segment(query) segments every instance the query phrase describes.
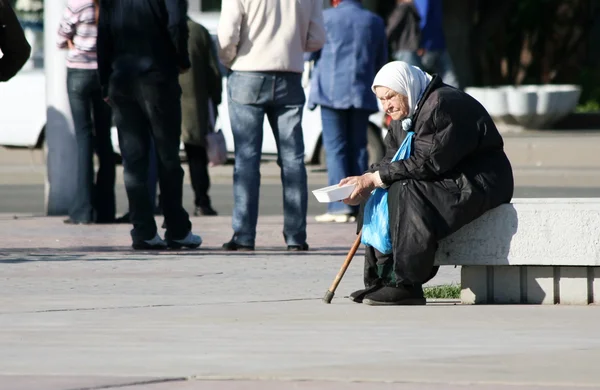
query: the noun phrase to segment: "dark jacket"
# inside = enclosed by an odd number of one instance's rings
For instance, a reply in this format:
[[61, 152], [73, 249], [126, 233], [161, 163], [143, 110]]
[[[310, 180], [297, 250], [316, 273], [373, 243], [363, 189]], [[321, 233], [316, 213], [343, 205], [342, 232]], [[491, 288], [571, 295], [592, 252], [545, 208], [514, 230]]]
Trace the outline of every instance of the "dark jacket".
[[[373, 165], [369, 171], [379, 170], [382, 181], [388, 185], [398, 181], [413, 180], [422, 182], [426, 189], [423, 193], [436, 198], [436, 192], [444, 191], [453, 195], [441, 194], [439, 199], [444, 199], [437, 211], [448, 226], [444, 231], [444, 235], [450, 234], [487, 211], [511, 200], [513, 193], [514, 185], [511, 165], [503, 149], [503, 140], [490, 116], [481, 104], [464, 92], [443, 84], [440, 77], [435, 76], [425, 92], [419, 108], [413, 118], [415, 136], [411, 155], [408, 159], [395, 162], [390, 162], [406, 136], [400, 121], [392, 121], [390, 130], [386, 137], [386, 155], [381, 162]], [[430, 204], [441, 204], [422, 199]]]
[[118, 72], [126, 77], [134, 77], [147, 73], [153, 72], [176, 79], [180, 69], [188, 69], [190, 65], [188, 54], [187, 0], [101, 0], [97, 42], [98, 58], [98, 70], [105, 97], [110, 77], [113, 72]]
[[7, 0], [0, 0], [0, 48], [4, 55], [0, 60], [0, 81], [4, 82], [9, 80], [19, 71], [29, 58], [31, 52], [31, 48], [26, 39], [23, 31], [15, 14]]
[[390, 46], [391, 53], [395, 53], [399, 51], [416, 51], [420, 48], [421, 36], [420, 22], [421, 18], [418, 11], [413, 3], [403, 3], [397, 5], [389, 17], [387, 26], [386, 33]]
[[208, 129], [209, 118], [208, 105], [211, 100], [214, 107], [214, 114], [217, 115], [216, 108], [221, 102], [222, 86], [222, 80], [215, 48], [209, 32], [201, 25], [188, 19], [189, 37], [188, 49], [191, 63], [190, 71], [178, 76], [182, 90], [182, 139], [184, 143], [204, 146]]

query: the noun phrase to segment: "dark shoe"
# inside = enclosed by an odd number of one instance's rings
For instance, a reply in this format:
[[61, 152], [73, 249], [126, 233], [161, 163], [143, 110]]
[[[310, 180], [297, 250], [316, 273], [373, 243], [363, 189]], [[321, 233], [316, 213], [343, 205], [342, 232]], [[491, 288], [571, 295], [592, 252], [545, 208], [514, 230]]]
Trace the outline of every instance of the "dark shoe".
[[356, 303], [362, 303], [365, 296], [378, 290], [384, 287], [380, 284], [376, 284], [364, 289], [358, 290], [350, 294], [348, 298], [352, 301]]
[[217, 216], [218, 214], [216, 210], [215, 210], [210, 206], [202, 206], [198, 207], [199, 206], [195, 207], [193, 215], [196, 216]]
[[131, 223], [130, 218], [130, 213], [128, 212], [122, 216], [115, 219], [115, 223], [123, 223], [127, 224]]
[[89, 221], [77, 221], [70, 218], [67, 219], [63, 221], [65, 224], [74, 225], [88, 225], [93, 223]]
[[224, 244], [223, 243], [222, 249], [226, 251], [254, 251], [254, 246], [250, 246], [242, 245], [237, 243], [232, 240]]
[[427, 303], [421, 286], [399, 286], [395, 287], [389, 286], [385, 286], [372, 293], [366, 295], [363, 300], [363, 304], [374, 306], [401, 305], [424, 305]]
[[157, 233], [154, 238], [150, 240], [146, 240], [134, 241], [132, 244], [133, 249], [140, 250], [162, 250], [167, 249], [167, 244]]
[[116, 219], [114, 218], [99, 218], [94, 222], [97, 224], [112, 224], [116, 223]]
[[184, 247], [192, 249], [198, 248], [202, 243], [202, 238], [199, 236], [194, 234], [190, 231], [184, 238], [178, 240], [172, 239], [167, 239], [167, 244], [169, 248], [175, 249], [179, 249]]
[[305, 243], [301, 245], [288, 245], [287, 248], [288, 251], [308, 251], [309, 249], [309, 245], [306, 243]]

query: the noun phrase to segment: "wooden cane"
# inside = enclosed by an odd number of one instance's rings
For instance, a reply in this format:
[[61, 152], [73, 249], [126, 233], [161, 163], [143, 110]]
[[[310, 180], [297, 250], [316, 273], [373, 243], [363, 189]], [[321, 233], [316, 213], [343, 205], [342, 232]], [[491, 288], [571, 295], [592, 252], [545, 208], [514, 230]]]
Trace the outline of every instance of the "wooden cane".
[[323, 303], [330, 304], [334, 296], [336, 290], [352, 260], [355, 254], [361, 243], [362, 229], [361, 229], [342, 266], [340, 270], [336, 276], [333, 282], [323, 298]]

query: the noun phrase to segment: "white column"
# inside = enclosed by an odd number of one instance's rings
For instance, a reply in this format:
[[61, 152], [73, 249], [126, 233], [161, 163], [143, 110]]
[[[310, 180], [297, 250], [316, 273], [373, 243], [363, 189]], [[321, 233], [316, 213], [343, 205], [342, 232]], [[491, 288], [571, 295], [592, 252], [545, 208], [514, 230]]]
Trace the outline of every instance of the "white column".
[[67, 214], [69, 206], [72, 201], [76, 186], [75, 176], [77, 167], [76, 146], [72, 119], [66, 87], [66, 52], [57, 48], [56, 43], [57, 30], [66, 4], [66, 0], [44, 0], [44, 61], [46, 80], [47, 119], [45, 133], [46, 174], [45, 195], [46, 214], [51, 215], [63, 215]]
[[189, 1], [188, 10], [191, 12], [200, 12], [201, 10], [201, 0], [191, 0]]

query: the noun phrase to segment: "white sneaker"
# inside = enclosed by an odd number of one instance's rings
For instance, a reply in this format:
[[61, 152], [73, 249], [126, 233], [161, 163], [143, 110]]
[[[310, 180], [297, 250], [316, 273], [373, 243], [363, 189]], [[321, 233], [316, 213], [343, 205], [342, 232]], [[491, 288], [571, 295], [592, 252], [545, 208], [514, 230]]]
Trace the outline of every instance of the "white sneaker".
[[177, 249], [184, 247], [192, 249], [197, 248], [202, 244], [202, 238], [198, 235], [193, 234], [190, 230], [185, 238], [177, 240], [167, 240], [167, 244], [170, 248]]
[[343, 223], [354, 222], [356, 221], [356, 217], [352, 215], [348, 214], [336, 214], [324, 213], [326, 214], [319, 215], [314, 218], [318, 222], [330, 222]]
[[167, 248], [167, 243], [156, 233], [155, 237], [150, 240], [145, 240], [137, 242], [133, 241], [132, 247], [137, 250], [161, 250]]

